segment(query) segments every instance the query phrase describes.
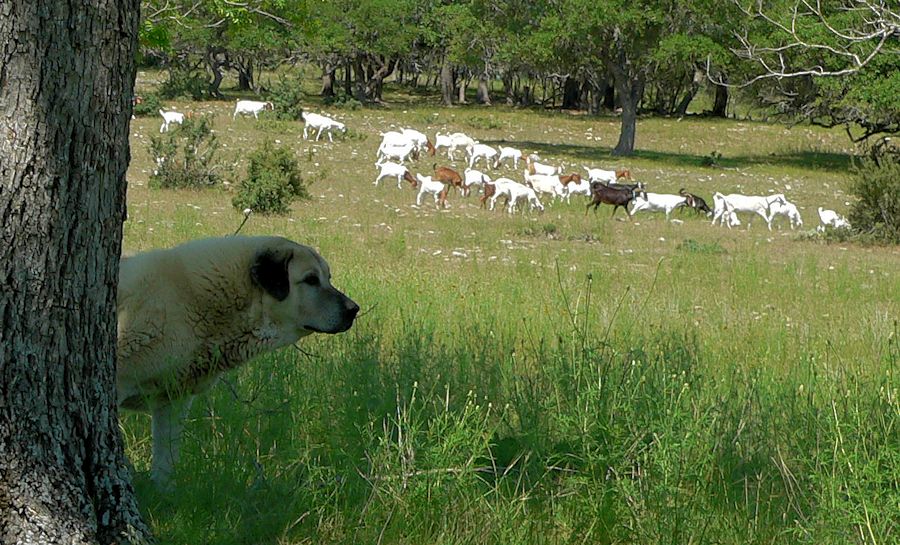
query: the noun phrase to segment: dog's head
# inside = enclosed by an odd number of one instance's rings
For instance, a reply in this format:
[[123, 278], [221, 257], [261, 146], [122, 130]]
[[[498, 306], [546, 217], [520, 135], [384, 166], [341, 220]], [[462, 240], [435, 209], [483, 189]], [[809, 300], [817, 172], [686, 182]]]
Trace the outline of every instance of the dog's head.
[[350, 329], [360, 307], [343, 293], [332, 286], [330, 268], [323, 258], [313, 249], [284, 239], [274, 239], [257, 250], [250, 272], [252, 283], [265, 292], [264, 305], [276, 327], [290, 330], [299, 337], [315, 332], [328, 333], [338, 333]]

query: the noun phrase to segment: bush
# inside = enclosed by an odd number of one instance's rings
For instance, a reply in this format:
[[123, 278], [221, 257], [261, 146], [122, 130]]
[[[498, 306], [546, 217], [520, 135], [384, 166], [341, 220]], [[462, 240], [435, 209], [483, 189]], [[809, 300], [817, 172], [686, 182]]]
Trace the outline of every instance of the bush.
[[294, 121], [301, 119], [303, 111], [302, 102], [304, 97], [304, 93], [301, 89], [301, 82], [299, 78], [294, 79], [290, 78], [281, 78], [277, 84], [273, 86], [269, 98], [274, 107], [274, 114], [277, 119]]
[[183, 98], [195, 100], [201, 100], [206, 97], [209, 86], [205, 75], [196, 72], [174, 69], [169, 72], [169, 79], [161, 84], [159, 88], [159, 93], [162, 98], [169, 99]]
[[849, 189], [850, 193], [856, 197], [856, 201], [849, 210], [848, 219], [854, 231], [878, 241], [896, 244], [900, 243], [900, 155], [886, 150], [862, 159], [854, 166], [854, 178]]
[[183, 125], [173, 125], [168, 132], [150, 138], [150, 151], [156, 162], [156, 167], [149, 181], [150, 187], [157, 188], [183, 188], [198, 189], [213, 186], [220, 182], [221, 177], [217, 172], [219, 166], [215, 160], [218, 144], [217, 140], [210, 128], [209, 117], [186, 118]]
[[326, 105], [341, 109], [357, 110], [363, 106], [362, 102], [350, 95], [348, 95], [342, 91], [336, 91], [335, 95], [323, 99], [323, 103]]
[[149, 93], [151, 94], [140, 95], [141, 101], [133, 106], [133, 114], [138, 117], [153, 116], [159, 116], [159, 111], [162, 107], [161, 99], [159, 95], [155, 93]]
[[275, 146], [271, 141], [266, 141], [250, 155], [246, 178], [240, 181], [237, 192], [231, 203], [238, 211], [248, 208], [259, 214], [286, 214], [292, 201], [296, 199], [309, 200], [310, 198], [307, 188], [300, 175], [299, 166], [290, 149], [282, 146]]

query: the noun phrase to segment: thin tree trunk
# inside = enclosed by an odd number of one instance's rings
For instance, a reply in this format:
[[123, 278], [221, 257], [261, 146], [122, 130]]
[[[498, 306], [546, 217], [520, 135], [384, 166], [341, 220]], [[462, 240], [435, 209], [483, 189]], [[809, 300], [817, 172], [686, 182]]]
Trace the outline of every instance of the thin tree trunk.
[[335, 95], [334, 87], [335, 75], [337, 68], [334, 64], [328, 62], [324, 64], [322, 71], [322, 83], [321, 96], [324, 98], [329, 98]]
[[451, 106], [452, 104], [453, 78], [451, 66], [448, 59], [446, 57], [442, 63], [440, 75], [441, 86], [442, 104], [445, 106]]
[[490, 106], [491, 105], [491, 101], [489, 85], [489, 80], [486, 73], [482, 73], [479, 78], [478, 84], [477, 97], [478, 102], [482, 104]]
[[0, 276], [5, 284], [0, 293], [0, 543], [122, 544], [147, 542], [151, 537], [138, 511], [118, 425], [115, 379], [116, 319], [116, 288], [125, 209], [126, 171], [130, 155], [128, 142], [140, 2], [136, 0], [98, 0], [87, 2], [10, 2], [0, 7], [0, 61], [3, 83], [0, 87], [0, 229]]
[[721, 117], [723, 118], [727, 116], [727, 106], [729, 98], [728, 87], [726, 86], [715, 86], [715, 99], [711, 115], [717, 117]]
[[467, 104], [466, 97], [466, 92], [468, 85], [468, 79], [464, 75], [460, 74], [458, 80], [459, 84], [458, 89], [458, 104]]
[[580, 83], [577, 79], [570, 77], [565, 79], [563, 87], [563, 95], [561, 109], [575, 110], [579, 108], [580, 88], [581, 88]]
[[642, 77], [631, 78], [624, 76], [616, 78], [616, 87], [622, 103], [622, 118], [619, 141], [611, 154], [615, 155], [629, 155], [633, 154], [636, 132], [637, 108], [642, 96], [644, 83]]
[[352, 73], [351, 69], [350, 60], [348, 59], [344, 65], [344, 94], [349, 98], [352, 94]]

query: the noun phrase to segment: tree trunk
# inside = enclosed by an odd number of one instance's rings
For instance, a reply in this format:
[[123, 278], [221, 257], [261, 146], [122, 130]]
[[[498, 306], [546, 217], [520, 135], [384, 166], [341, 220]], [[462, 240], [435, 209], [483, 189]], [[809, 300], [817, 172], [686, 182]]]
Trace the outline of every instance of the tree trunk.
[[699, 90], [703, 75], [700, 71], [696, 71], [693, 79], [685, 95], [675, 109], [676, 115], [682, 116], [686, 115], [688, 107]]
[[352, 95], [352, 77], [351, 66], [348, 58], [344, 66], [344, 94], [348, 97]]
[[208, 87], [208, 91], [211, 97], [222, 99], [223, 97], [220, 88], [223, 79], [222, 68], [228, 65], [227, 55], [223, 49], [211, 47], [207, 49], [207, 65], [213, 76], [213, 78]]
[[138, 511], [118, 425], [115, 379], [116, 319], [116, 289], [125, 205], [126, 171], [130, 156], [128, 135], [134, 79], [140, 2], [136, 0], [99, 0], [84, 2], [70, 0], [51, 2], [6, 2], [0, 10], [0, 57], [3, 69], [0, 95], [0, 273], [4, 286], [0, 293], [0, 543], [122, 544], [147, 542], [151, 539]]
[[729, 98], [728, 87], [724, 86], [715, 86], [715, 98], [713, 108], [711, 112], [712, 116], [725, 118], [727, 115], [727, 106]]
[[360, 102], [365, 102], [365, 91], [366, 73], [361, 57], [356, 57], [354, 64], [355, 80], [353, 83], [353, 95], [356, 100]]
[[468, 85], [468, 80], [466, 76], [460, 73], [458, 80], [459, 84], [458, 89], [458, 104], [467, 104], [466, 97], [466, 92]]
[[253, 60], [244, 58], [246, 59], [240, 59], [234, 64], [238, 72], [238, 90], [243, 91], [255, 90], [254, 77]]
[[334, 88], [335, 74], [337, 67], [330, 63], [325, 63], [322, 69], [322, 83], [321, 96], [324, 98], [334, 97], [335, 93]]
[[490, 106], [491, 105], [491, 101], [489, 85], [489, 81], [488, 77], [486, 73], [482, 73], [479, 78], [477, 92], [477, 101], [482, 104]]
[[574, 78], [570, 77], [565, 79], [563, 89], [563, 95], [561, 109], [566, 110], [575, 110], [579, 108], [580, 98], [580, 82]]
[[611, 154], [615, 155], [629, 155], [633, 154], [636, 132], [637, 108], [642, 96], [644, 84], [642, 77], [616, 77], [616, 86], [622, 105], [622, 118], [619, 141]]
[[447, 106], [451, 106], [452, 104], [453, 78], [451, 66], [448, 59], [446, 57], [442, 63], [440, 75], [441, 85], [442, 105]]

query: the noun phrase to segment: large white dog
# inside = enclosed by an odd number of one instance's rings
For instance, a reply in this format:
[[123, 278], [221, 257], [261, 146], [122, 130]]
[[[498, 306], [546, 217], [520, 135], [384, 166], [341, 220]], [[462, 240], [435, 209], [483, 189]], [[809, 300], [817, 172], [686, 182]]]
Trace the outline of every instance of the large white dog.
[[292, 344], [313, 332], [340, 333], [350, 328], [358, 312], [358, 305], [331, 285], [329, 266], [315, 250], [280, 237], [229, 237], [192, 241], [170, 249], [151, 251], [121, 260], [118, 297], [117, 391], [119, 407], [152, 412], [152, 478], [159, 486], [168, 487], [178, 454], [182, 420], [194, 396], [210, 387], [219, 375], [263, 353]]

